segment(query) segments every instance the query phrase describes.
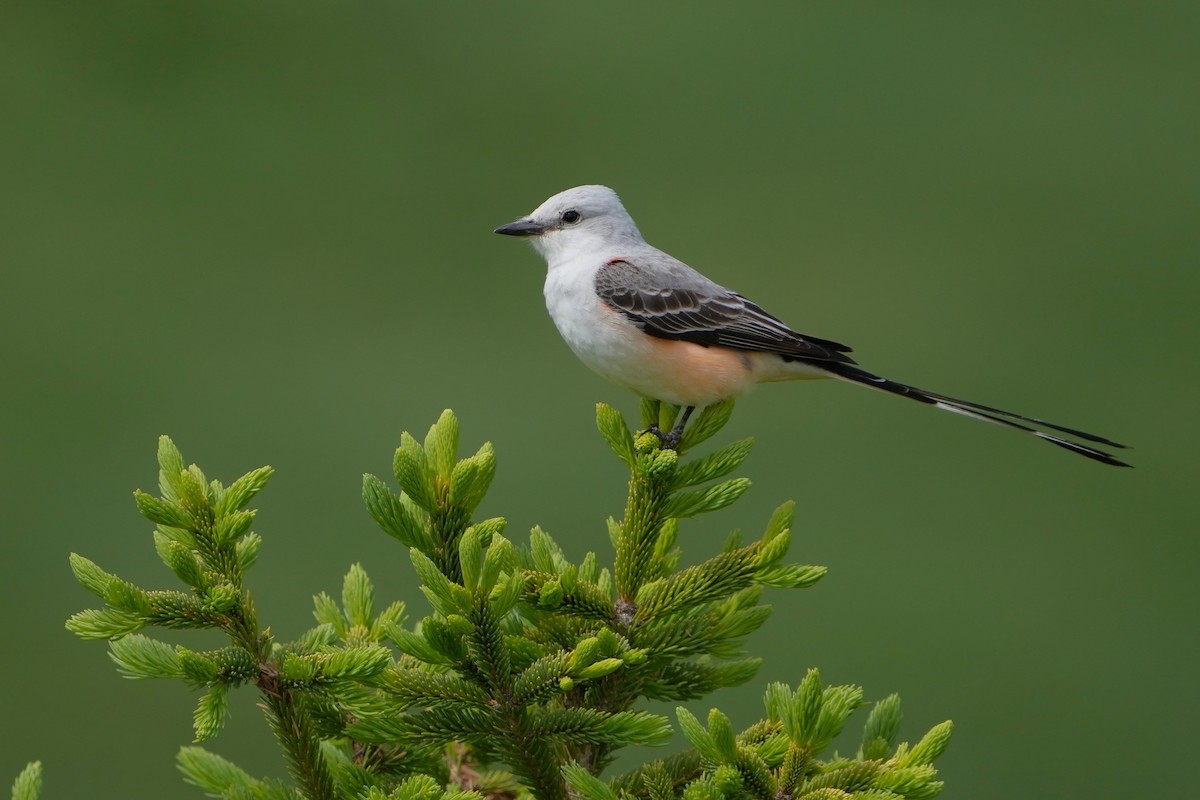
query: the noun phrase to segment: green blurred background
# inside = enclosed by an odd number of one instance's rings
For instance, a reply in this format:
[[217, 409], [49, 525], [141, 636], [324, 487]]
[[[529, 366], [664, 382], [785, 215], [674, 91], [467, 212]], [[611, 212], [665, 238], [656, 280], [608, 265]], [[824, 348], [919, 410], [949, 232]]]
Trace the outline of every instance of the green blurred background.
[[[425, 613], [405, 554], [370, 522], [358, 499], [361, 472], [386, 473], [401, 430], [423, 432], [445, 406], [459, 412], [466, 447], [493, 440], [501, 468], [482, 512], [507, 516], [514, 538], [539, 522], [575, 555], [608, 549], [603, 519], [622, 510], [623, 474], [594, 431], [593, 404], [602, 399], [635, 414], [637, 401], [587, 372], [560, 341], [543, 309], [543, 263], [522, 244], [490, 233], [558, 190], [589, 181], [615, 186], [651, 241], [762, 303], [802, 331], [854, 344], [865, 366], [921, 386], [1058, 420], [1133, 443], [1136, 471], [1108, 469], [1020, 436], [840, 384], [771, 385], [743, 401], [724, 437], [757, 436], [746, 499], [684, 533], [685, 558], [705, 557], [734, 526], [757, 532], [777, 503], [794, 497], [802, 508], [795, 554], [832, 571], [814, 590], [773, 595], [776, 614], [750, 643], [767, 661], [751, 685], [710, 698], [744, 724], [759, 716], [762, 686], [819, 665], [825, 679], [903, 695], [909, 737], [949, 716], [958, 728], [941, 765], [949, 798], [1189, 796], [1197, 701], [1196, 479], [1198, 187], [1196, 3], [817, 3], [733, 4], [45, 2], [6, 4], [1, 25], [0, 346], [3, 350], [1, 593], [6, 624], [0, 781], [33, 757], [45, 760], [48, 797], [199, 797], [179, 782], [172, 757], [190, 739], [193, 696], [179, 686], [120, 680], [100, 644], [77, 641], [62, 628], [66, 616], [93, 603], [66, 566], [71, 550], [145, 586], [169, 584], [129, 492], [155, 485], [154, 437], [170, 432], [187, 457], [224, 480], [267, 462], [279, 471], [259, 505], [263, 556], [250, 577], [263, 620], [286, 639], [308, 626], [311, 594], [338, 590], [348, 564], [362, 561], [386, 601], [400, 596]], [[260, 775], [284, 771], [248, 690], [213, 748]]]

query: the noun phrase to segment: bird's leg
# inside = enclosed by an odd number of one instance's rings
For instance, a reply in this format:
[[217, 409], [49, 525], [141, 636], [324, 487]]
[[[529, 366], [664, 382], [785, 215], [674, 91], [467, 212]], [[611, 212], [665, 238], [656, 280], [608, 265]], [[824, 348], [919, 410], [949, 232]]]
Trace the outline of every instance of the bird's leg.
[[665, 433], [660, 430], [656, 424], [652, 424], [646, 431], [652, 433], [659, 438], [663, 449], [668, 449], [677, 450], [682, 437], [682, 434], [688, 420], [695, 409], [695, 406], [688, 406], [684, 410], [679, 420], [670, 432]]

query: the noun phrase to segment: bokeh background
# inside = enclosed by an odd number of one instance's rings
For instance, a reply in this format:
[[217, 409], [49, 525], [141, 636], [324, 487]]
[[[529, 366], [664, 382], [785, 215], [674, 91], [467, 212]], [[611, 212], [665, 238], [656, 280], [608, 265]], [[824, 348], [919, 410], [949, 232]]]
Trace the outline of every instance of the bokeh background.
[[[426, 610], [404, 553], [371, 523], [358, 498], [361, 472], [385, 474], [402, 429], [422, 433], [445, 406], [459, 412], [466, 446], [494, 441], [501, 469], [482, 512], [507, 516], [514, 538], [539, 522], [575, 555], [608, 551], [603, 519], [622, 510], [623, 473], [594, 430], [593, 404], [603, 399], [636, 414], [637, 402], [581, 367], [557, 337], [539, 296], [545, 267], [525, 245], [490, 233], [569, 185], [601, 181], [618, 189], [649, 239], [812, 334], [853, 343], [865, 366], [922, 386], [1088, 428], [1134, 444], [1135, 470], [1112, 470], [1011, 433], [840, 384], [771, 385], [743, 401], [724, 438], [756, 435], [751, 491], [738, 506], [684, 529], [685, 557], [700, 560], [735, 526], [757, 533], [776, 504], [794, 497], [801, 508], [795, 554], [832, 570], [815, 589], [773, 595], [776, 614], [750, 645], [767, 660], [752, 684], [711, 697], [742, 725], [759, 716], [762, 686], [818, 666], [828, 681], [863, 683], [870, 697], [902, 693], [909, 737], [948, 717], [958, 726], [941, 766], [950, 798], [1181, 796], [1192, 794], [1197, 686], [1197, 368], [1198, 5], [1137, 2], [650, 4], [71, 2], [7, 3], [0, 26], [0, 346], [2, 365], [0, 592], [6, 629], [1, 671], [0, 781], [34, 757], [46, 762], [48, 797], [200, 796], [179, 782], [172, 757], [190, 739], [193, 696], [178, 685], [122, 681], [99, 644], [74, 640], [62, 622], [94, 599], [72, 581], [66, 555], [73, 550], [144, 586], [170, 585], [129, 492], [155, 485], [154, 437], [170, 432], [188, 458], [224, 480], [267, 462], [279, 471], [259, 504], [263, 554], [250, 579], [264, 622], [285, 639], [308, 627], [311, 594], [338, 590], [347, 565], [361, 560], [383, 599], [405, 598], [418, 616]], [[281, 775], [284, 767], [247, 690], [214, 748], [258, 775]]]

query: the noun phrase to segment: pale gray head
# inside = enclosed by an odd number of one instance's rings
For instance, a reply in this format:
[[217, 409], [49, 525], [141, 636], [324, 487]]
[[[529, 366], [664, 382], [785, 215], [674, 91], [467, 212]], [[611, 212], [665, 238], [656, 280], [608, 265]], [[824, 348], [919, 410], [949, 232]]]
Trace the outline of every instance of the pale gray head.
[[499, 234], [527, 237], [537, 250], [550, 262], [574, 252], [603, 250], [611, 246], [643, 241], [635, 224], [612, 189], [601, 185], [585, 185], [566, 190], [549, 198], [529, 215], [495, 230]]

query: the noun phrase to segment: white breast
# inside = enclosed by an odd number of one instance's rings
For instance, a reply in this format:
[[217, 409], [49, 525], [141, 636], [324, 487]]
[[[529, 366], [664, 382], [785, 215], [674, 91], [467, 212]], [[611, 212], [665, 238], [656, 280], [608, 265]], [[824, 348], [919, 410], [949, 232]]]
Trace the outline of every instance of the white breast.
[[544, 288], [547, 308], [562, 337], [575, 354], [591, 368], [610, 380], [622, 385], [629, 385], [621, 377], [643, 352], [638, 340], [645, 336], [623, 317], [603, 304], [595, 293], [594, 277], [601, 264], [578, 262], [552, 268], [548, 273]]

